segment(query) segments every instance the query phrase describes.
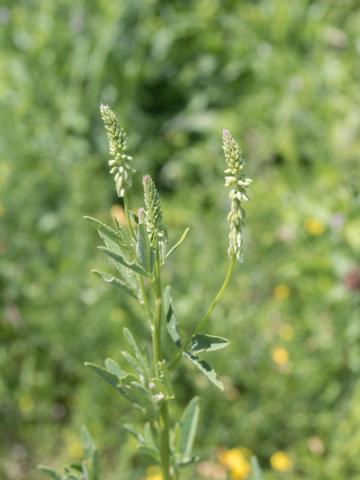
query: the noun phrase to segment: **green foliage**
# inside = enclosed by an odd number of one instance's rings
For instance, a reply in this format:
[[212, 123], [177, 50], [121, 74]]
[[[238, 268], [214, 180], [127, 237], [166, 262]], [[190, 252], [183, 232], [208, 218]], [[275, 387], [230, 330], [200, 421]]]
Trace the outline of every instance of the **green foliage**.
[[100, 475], [98, 455], [98, 451], [88, 430], [84, 426], [82, 429], [82, 441], [84, 448], [84, 460], [80, 463], [72, 464], [64, 468], [64, 472], [62, 475], [51, 468], [41, 465], [37, 468], [53, 480], [100, 480]]
[[200, 413], [199, 398], [195, 396], [189, 403], [184, 411], [179, 423], [178, 432], [178, 445], [177, 449], [178, 457], [178, 461], [179, 465], [186, 465], [193, 459], [192, 455], [192, 451]]

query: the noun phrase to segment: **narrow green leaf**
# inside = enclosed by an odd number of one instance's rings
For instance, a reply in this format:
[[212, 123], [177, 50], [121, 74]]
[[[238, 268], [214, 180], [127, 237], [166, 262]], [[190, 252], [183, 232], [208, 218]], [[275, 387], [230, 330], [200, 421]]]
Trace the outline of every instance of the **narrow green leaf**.
[[[84, 219], [89, 220], [95, 227], [98, 230], [99, 234], [102, 234], [114, 241], [116, 243], [123, 243], [124, 239], [122, 235], [114, 230], [109, 226], [105, 224], [99, 220], [93, 217], [87, 216], [85, 216]], [[101, 235], [100, 236], [103, 238]]]
[[183, 352], [183, 355], [194, 365], [203, 373], [204, 373], [213, 384], [221, 390], [225, 389], [224, 388], [223, 384], [219, 379], [218, 381], [216, 373], [215, 371], [206, 361], [202, 360], [200, 360], [197, 356], [190, 352]]
[[188, 460], [179, 462], [178, 465], [181, 468], [185, 467], [198, 462], [201, 459], [198, 457], [192, 456], [194, 457], [189, 458]]
[[158, 463], [160, 462], [160, 457], [157, 451], [154, 450], [146, 446], [141, 445], [138, 450], [142, 454], [148, 456]]
[[148, 377], [148, 372], [149, 368], [146, 361], [139, 348], [134, 338], [129, 329], [125, 328], [123, 330], [125, 338], [132, 349], [134, 353], [136, 359], [144, 374], [147, 379]]
[[252, 467], [250, 480], [262, 480], [263, 478], [262, 472], [258, 461], [256, 457], [252, 455], [251, 460], [251, 467]]
[[101, 277], [105, 282], [118, 287], [128, 294], [137, 299], [138, 298], [138, 294], [135, 289], [134, 289], [129, 285], [123, 281], [116, 277], [106, 272], [100, 271], [94, 269], [92, 272]]
[[190, 229], [188, 226], [184, 231], [177, 243], [173, 245], [166, 255], [165, 258], [168, 258], [183, 242], [186, 238], [190, 230]]
[[136, 251], [137, 257], [145, 271], [151, 273], [153, 268], [154, 252], [150, 244], [146, 227], [145, 223], [139, 223], [137, 231], [137, 236]]
[[71, 465], [70, 463], [70, 468], [75, 470], [79, 472], [82, 472], [82, 464], [78, 463], [72, 463]]
[[142, 446], [144, 443], [144, 436], [131, 424], [126, 423], [123, 426], [127, 432], [128, 431]]
[[155, 451], [159, 457], [159, 453], [158, 448], [155, 442], [153, 434], [150, 423], [148, 422], [147, 422], [144, 427], [144, 446], [153, 450]]
[[142, 367], [133, 355], [126, 351], [121, 351], [121, 354], [131, 368], [140, 375], [144, 375], [144, 372]]
[[38, 469], [42, 471], [44, 473], [48, 475], [51, 479], [56, 480], [62, 480], [62, 476], [52, 469], [43, 465], [38, 465]]
[[190, 352], [195, 353], [206, 352], [218, 350], [224, 348], [228, 346], [230, 342], [226, 339], [221, 337], [204, 334], [197, 334], [192, 337]]
[[164, 304], [167, 330], [172, 340], [178, 348], [181, 348], [182, 344], [177, 321], [173, 307], [172, 303], [171, 290], [171, 286], [166, 286], [164, 294]]
[[120, 383], [123, 390], [123, 393], [129, 401], [139, 408], [144, 412], [152, 419], [156, 418], [157, 413], [151, 394], [145, 387], [135, 380], [133, 376], [128, 375], [122, 379]]
[[122, 377], [126, 376], [127, 373], [121, 369], [117, 363], [113, 360], [109, 358], [105, 360], [105, 364], [108, 371], [117, 377], [121, 379]]
[[179, 440], [179, 445], [180, 463], [187, 462], [192, 458], [191, 456], [192, 450], [197, 428], [199, 417], [200, 410], [198, 397], [194, 397], [189, 403], [186, 408], [184, 412], [180, 421]]
[[127, 268], [131, 269], [131, 270], [144, 276], [148, 276], [148, 273], [138, 264], [134, 262], [129, 262], [120, 254], [108, 248], [103, 246], [99, 246], [98, 249], [102, 251], [112, 258], [114, 260]]
[[119, 387], [119, 378], [115, 375], [106, 369], [95, 364], [91, 363], [85, 362], [85, 366], [89, 367], [90, 368], [112, 386], [117, 390], [119, 390], [118, 385]]

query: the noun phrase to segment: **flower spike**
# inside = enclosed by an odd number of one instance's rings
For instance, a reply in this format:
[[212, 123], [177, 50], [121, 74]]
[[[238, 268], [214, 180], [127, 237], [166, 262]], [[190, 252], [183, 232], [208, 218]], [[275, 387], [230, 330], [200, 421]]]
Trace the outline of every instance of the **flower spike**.
[[225, 159], [227, 163], [227, 168], [225, 171], [225, 187], [230, 187], [229, 197], [231, 202], [230, 211], [228, 215], [228, 220], [230, 225], [228, 254], [230, 258], [234, 256], [241, 262], [243, 261], [243, 239], [242, 234], [245, 223], [245, 211], [242, 206], [244, 202], [248, 201], [247, 189], [253, 180], [246, 177], [242, 172], [245, 163], [238, 143], [227, 129], [223, 129], [223, 148]]
[[101, 116], [107, 133], [109, 144], [109, 152], [112, 157], [108, 163], [110, 167], [110, 174], [114, 175], [116, 190], [118, 197], [124, 197], [126, 191], [131, 185], [131, 175], [136, 171], [129, 165], [132, 157], [126, 154], [127, 146], [127, 137], [126, 133], [120, 125], [118, 120], [115, 114], [108, 105], [101, 104], [100, 109]]

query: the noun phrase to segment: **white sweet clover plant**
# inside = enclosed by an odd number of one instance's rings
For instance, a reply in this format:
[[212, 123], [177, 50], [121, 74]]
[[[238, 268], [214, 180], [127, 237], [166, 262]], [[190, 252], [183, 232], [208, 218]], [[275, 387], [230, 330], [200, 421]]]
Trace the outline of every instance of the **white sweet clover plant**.
[[[141, 350], [132, 334], [126, 327], [123, 332], [129, 350], [122, 353], [122, 360], [106, 359], [104, 367], [89, 363], [85, 364], [104, 380], [122, 397], [143, 414], [144, 421], [142, 426], [125, 423], [124, 427], [137, 441], [141, 451], [159, 465], [163, 480], [179, 480], [183, 468], [198, 460], [192, 453], [199, 416], [199, 400], [197, 396], [190, 401], [179, 420], [171, 419], [169, 405], [175, 401], [172, 385], [172, 374], [181, 359], [191, 363], [216, 387], [223, 390], [223, 385], [208, 362], [201, 358], [202, 352], [215, 352], [229, 345], [229, 340], [205, 333], [205, 327], [231, 278], [237, 260], [243, 261], [243, 230], [245, 223], [244, 203], [248, 200], [247, 189], [252, 181], [243, 174], [244, 161], [238, 144], [228, 130], [223, 131], [223, 147], [226, 163], [225, 186], [230, 188], [230, 211], [228, 217], [230, 227], [228, 252], [229, 264], [223, 283], [203, 317], [195, 325], [190, 340], [183, 341], [173, 303], [170, 285], [164, 285], [162, 275], [168, 257], [179, 247], [186, 237], [189, 229], [185, 230], [179, 241], [169, 248], [158, 191], [150, 175], [143, 176], [144, 206], [135, 214], [129, 208], [129, 193], [135, 171], [131, 166], [132, 158], [127, 153], [127, 138], [114, 113], [107, 105], [101, 105], [100, 112], [108, 137], [111, 158], [109, 162], [110, 172], [114, 177], [117, 195], [123, 199], [128, 226], [124, 226], [114, 220], [114, 226], [109, 226], [92, 217], [86, 217], [98, 231], [103, 244], [97, 248], [109, 257], [115, 273], [95, 271], [106, 282], [114, 286], [141, 304], [152, 341], [149, 356]], [[39, 467], [54, 480], [100, 480], [96, 448], [88, 432], [84, 430], [85, 458], [82, 463], [66, 467], [64, 473], [60, 474], [47, 467]], [[174, 354], [170, 357], [164, 353], [169, 342], [173, 345]]]

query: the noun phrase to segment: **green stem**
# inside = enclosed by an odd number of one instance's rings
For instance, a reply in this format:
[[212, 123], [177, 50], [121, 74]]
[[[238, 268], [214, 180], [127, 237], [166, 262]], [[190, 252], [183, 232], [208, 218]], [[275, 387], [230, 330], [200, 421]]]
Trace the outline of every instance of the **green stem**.
[[194, 334], [199, 332], [205, 325], [210, 317], [213, 311], [219, 302], [222, 296], [228, 285], [233, 273], [235, 267], [236, 261], [236, 256], [231, 256], [230, 260], [226, 274], [223, 283], [220, 288], [213, 300], [206, 313], [199, 323], [197, 325], [194, 331]]
[[124, 207], [125, 213], [129, 227], [131, 235], [135, 240], [136, 237], [132, 224], [131, 220], [129, 207], [128, 196], [126, 192], [125, 191], [124, 200]]
[[[153, 345], [154, 365], [155, 375], [159, 376], [158, 363], [163, 360], [162, 343], [161, 333], [162, 329], [163, 310], [162, 301], [161, 267], [160, 263], [159, 246], [156, 244], [156, 255], [154, 277], [154, 288], [156, 297], [155, 306], [156, 304], [153, 326]], [[168, 404], [167, 400], [165, 398], [160, 405], [159, 414], [160, 455], [161, 467], [163, 480], [174, 480], [170, 472], [170, 428]]]
[[[236, 257], [232, 256], [228, 265], [228, 268], [223, 282], [207, 311], [195, 328], [189, 340], [184, 349], [186, 352], [191, 345], [191, 340], [193, 336], [201, 330], [209, 319], [213, 311], [219, 302], [222, 296], [228, 285], [233, 273], [236, 263]], [[179, 353], [173, 360], [169, 366], [170, 370], [174, 368], [182, 357], [182, 353]]]

